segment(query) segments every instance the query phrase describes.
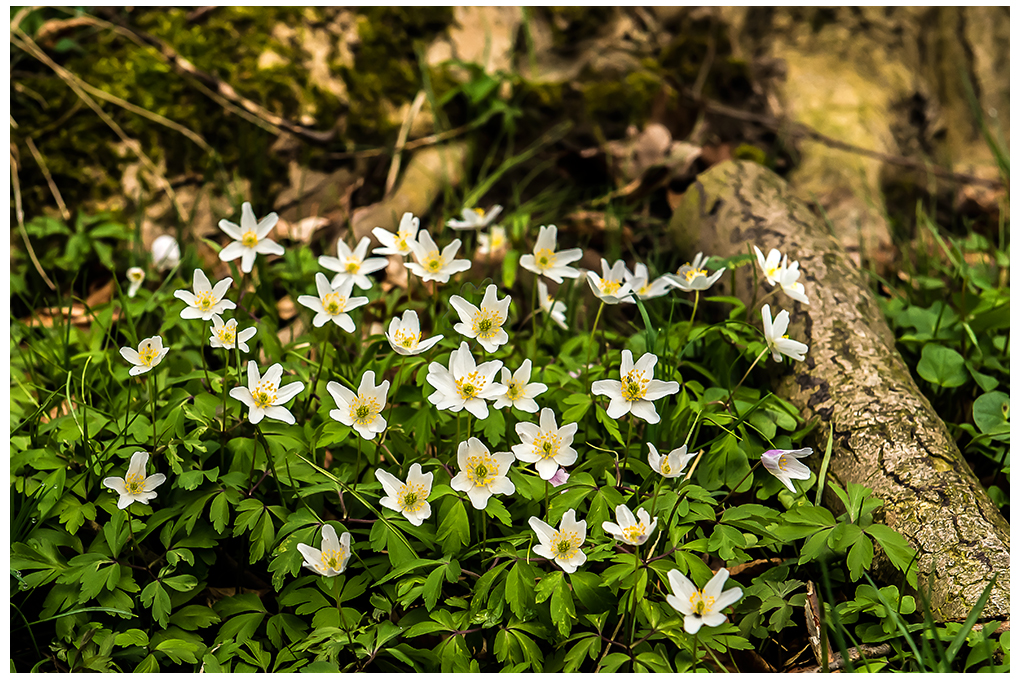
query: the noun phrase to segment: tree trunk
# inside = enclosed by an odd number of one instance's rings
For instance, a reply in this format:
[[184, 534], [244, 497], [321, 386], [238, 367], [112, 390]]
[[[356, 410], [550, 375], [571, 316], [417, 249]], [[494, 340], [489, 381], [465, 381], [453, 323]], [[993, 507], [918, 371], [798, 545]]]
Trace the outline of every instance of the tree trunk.
[[[771, 300], [775, 315], [781, 307], [791, 310], [790, 337], [809, 344], [806, 361], [786, 365], [774, 390], [795, 405], [806, 419], [818, 416], [833, 427], [833, 449], [829, 470], [843, 486], [850, 481], [867, 486], [886, 503], [878, 513], [884, 523], [900, 532], [919, 553], [919, 587], [928, 590], [934, 616], [941, 621], [962, 621], [994, 575], [998, 578], [981, 618], [1009, 618], [1009, 526], [980, 485], [942, 421], [919, 390], [894, 346], [895, 340], [862, 275], [837, 240], [803, 202], [791, 195], [785, 182], [769, 170], [749, 162], [725, 162], [702, 174], [685, 194], [669, 226], [680, 250], [729, 257], [750, 252], [753, 244], [765, 252], [774, 247], [800, 263], [810, 307], [797, 303], [780, 293]], [[735, 295], [750, 303], [752, 293], [752, 266], [737, 269]], [[829, 427], [821, 427], [810, 444], [823, 451]], [[889, 563], [878, 563], [879, 573], [895, 583]], [[826, 502], [842, 513], [840, 503], [827, 497]], [[758, 307], [751, 314], [759, 319]]]

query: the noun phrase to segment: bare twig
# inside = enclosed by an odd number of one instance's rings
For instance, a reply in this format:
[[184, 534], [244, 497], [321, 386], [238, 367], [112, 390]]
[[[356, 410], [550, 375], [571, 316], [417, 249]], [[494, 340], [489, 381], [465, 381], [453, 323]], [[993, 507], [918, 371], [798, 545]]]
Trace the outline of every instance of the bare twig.
[[384, 196], [388, 196], [394, 187], [399, 171], [401, 163], [401, 154], [404, 148], [413, 121], [418, 114], [426, 99], [426, 94], [425, 90], [419, 90], [409, 109], [400, 129], [394, 150], [392, 159], [385, 185]]
[[36, 270], [40, 275], [51, 290], [56, 290], [56, 287], [43, 270], [34, 252], [24, 225], [24, 215], [17, 169], [17, 163], [12, 146], [12, 151], [10, 155], [11, 173], [11, 179], [13, 186], [15, 197], [15, 210], [20, 232], [24, 241], [28, 254]]
[[71, 216], [49, 170], [44, 158], [38, 150], [31, 137], [26, 137], [25, 141], [28, 148], [44, 176], [61, 214], [65, 221], [69, 221]]

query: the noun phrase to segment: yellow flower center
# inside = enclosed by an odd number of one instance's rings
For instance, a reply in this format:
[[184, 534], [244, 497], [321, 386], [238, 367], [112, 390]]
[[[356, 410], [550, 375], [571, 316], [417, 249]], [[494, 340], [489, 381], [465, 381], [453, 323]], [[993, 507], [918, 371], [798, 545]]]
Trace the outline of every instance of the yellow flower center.
[[227, 346], [233, 346], [236, 338], [236, 321], [232, 320], [229, 324], [225, 324], [218, 329], [217, 336], [220, 343]]
[[144, 474], [129, 475], [126, 476], [125, 482], [127, 493], [134, 495], [138, 495], [144, 491]]
[[511, 401], [515, 401], [523, 396], [522, 393], [524, 388], [522, 382], [515, 379], [512, 379], [507, 382], [507, 391], [506, 396]]
[[469, 456], [466, 462], [465, 471], [469, 480], [474, 486], [485, 487], [490, 485], [495, 481], [499, 467], [497, 462], [486, 450], [486, 452]]
[[351, 403], [350, 406], [349, 414], [355, 425], [366, 426], [373, 422], [381, 411], [381, 407], [377, 400], [371, 397], [358, 395]]
[[707, 276], [707, 270], [699, 270], [691, 268], [684, 273], [686, 279], [689, 284], [695, 279], [700, 276]]
[[462, 378], [455, 380], [458, 395], [465, 400], [477, 398], [479, 393], [483, 390], [486, 384], [486, 380], [475, 371]]
[[253, 248], [257, 245], [258, 241], [257, 234], [253, 231], [246, 231], [242, 236], [241, 241], [242, 245], [248, 248]]
[[398, 504], [403, 512], [418, 512], [423, 509], [426, 504], [427, 494], [425, 487], [421, 484], [404, 484], [398, 493]]
[[195, 307], [203, 312], [210, 312], [218, 302], [211, 291], [203, 291], [196, 294]]
[[779, 457], [778, 466], [780, 470], [785, 471], [788, 463], [785, 455]]
[[556, 262], [556, 256], [554, 252], [548, 249], [542, 249], [538, 250], [535, 254], [535, 260], [539, 267], [543, 270], [554, 266]]
[[631, 544], [636, 544], [642, 541], [645, 537], [647, 533], [647, 529], [644, 524], [644, 523], [640, 521], [636, 524], [622, 528], [623, 534], [626, 541]]
[[664, 475], [669, 475], [671, 472], [671, 467], [668, 461], [668, 457], [662, 457], [660, 465], [660, 472]]
[[533, 445], [535, 452], [544, 459], [548, 459], [558, 454], [560, 448], [562, 444], [561, 438], [554, 432], [542, 432], [535, 440]]
[[401, 329], [394, 334], [394, 344], [398, 345], [406, 349], [412, 349], [416, 347], [420, 339], [420, 332], [416, 334], [412, 334]]
[[646, 393], [649, 380], [643, 376], [644, 374], [634, 369], [624, 376], [621, 383], [621, 392], [623, 397], [626, 401], [633, 402], [643, 399]]
[[398, 231], [398, 232], [395, 238], [395, 245], [396, 249], [405, 252], [409, 250], [408, 240], [411, 236], [410, 232], [404, 231]]
[[343, 312], [346, 306], [346, 298], [335, 292], [325, 294], [321, 299], [325, 311], [329, 316], [334, 316]]
[[703, 617], [707, 614], [711, 613], [714, 607], [715, 598], [711, 597], [707, 597], [700, 591], [696, 591], [691, 596], [689, 601], [696, 615]]
[[582, 543], [582, 541], [575, 531], [558, 531], [553, 535], [552, 546], [554, 555], [554, 559], [564, 559], [569, 560], [575, 557]]
[[443, 268], [443, 261], [440, 255], [439, 251], [432, 251], [426, 256], [425, 269], [431, 273], [437, 273]]
[[502, 248], [506, 242], [505, 234], [501, 233], [494, 233], [490, 236], [490, 249], [494, 251]]
[[485, 210], [481, 208], [474, 208], [473, 211], [475, 213], [480, 217], [484, 218], [485, 214]]
[[771, 267], [764, 267], [764, 271], [766, 278], [776, 278], [780, 270], [779, 265]]
[[496, 312], [483, 309], [475, 314], [472, 323], [473, 330], [477, 337], [483, 339], [490, 339], [496, 335], [501, 328], [501, 322]]
[[151, 367], [154, 360], [159, 354], [159, 351], [150, 343], [145, 343], [139, 350], [139, 360], [145, 367]]
[[355, 274], [360, 270], [361, 266], [361, 262], [355, 259], [348, 259], [347, 263], [345, 268], [348, 273]]
[[621, 282], [614, 280], [600, 279], [600, 290], [603, 295], [613, 295], [621, 288]]
[[321, 561], [323, 568], [331, 568], [338, 571], [343, 563], [345, 551], [342, 546], [338, 550], [326, 551], [322, 551]]
[[258, 384], [255, 390], [252, 391], [252, 397], [257, 407], [264, 409], [269, 407], [275, 404], [277, 397], [277, 389], [272, 383], [266, 380], [262, 380]]
[[135, 282], [140, 282], [144, 280], [145, 276], [144, 271], [132, 269], [127, 272], [127, 276], [130, 281]]

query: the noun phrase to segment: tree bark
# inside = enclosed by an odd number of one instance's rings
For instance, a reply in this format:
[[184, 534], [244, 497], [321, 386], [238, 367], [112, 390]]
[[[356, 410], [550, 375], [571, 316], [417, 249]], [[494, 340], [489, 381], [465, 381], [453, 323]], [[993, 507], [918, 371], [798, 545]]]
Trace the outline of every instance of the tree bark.
[[[795, 302], [780, 292], [770, 300], [774, 316], [782, 307], [791, 311], [790, 337], [809, 344], [806, 361], [785, 364], [774, 386], [776, 393], [799, 408], [805, 420], [818, 416], [833, 427], [833, 447], [829, 470], [842, 485], [853, 482], [867, 486], [886, 503], [877, 516], [902, 534], [918, 552], [919, 586], [928, 593], [934, 617], [942, 621], [963, 621], [993, 576], [998, 578], [981, 618], [1009, 618], [1009, 526], [980, 485], [945, 426], [913, 380], [895, 346], [895, 340], [863, 276], [825, 224], [803, 202], [791, 195], [786, 183], [769, 170], [749, 162], [725, 162], [702, 174], [685, 194], [669, 226], [681, 252], [703, 251], [723, 258], [748, 253], [755, 244], [766, 254], [773, 247], [799, 261], [810, 306]], [[736, 269], [736, 296], [749, 303], [752, 298], [753, 264]], [[883, 554], [876, 550], [877, 572], [891, 582], [898, 582]], [[823, 451], [829, 428], [823, 425], [808, 443]], [[826, 503], [842, 513], [841, 503], [827, 496]], [[753, 321], [760, 323], [760, 305], [752, 310]]]

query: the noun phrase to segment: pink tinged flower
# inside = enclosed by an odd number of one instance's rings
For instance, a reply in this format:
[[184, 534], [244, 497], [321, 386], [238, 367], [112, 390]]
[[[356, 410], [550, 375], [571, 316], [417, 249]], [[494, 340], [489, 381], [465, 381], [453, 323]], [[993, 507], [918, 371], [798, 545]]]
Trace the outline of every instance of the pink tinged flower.
[[567, 573], [574, 573], [579, 566], [584, 564], [587, 558], [581, 549], [586, 537], [586, 524], [585, 520], [577, 521], [574, 509], [569, 509], [562, 517], [559, 529], [554, 529], [548, 524], [537, 517], [529, 518], [529, 524], [539, 538], [540, 544], [534, 546], [533, 551], [540, 556], [554, 561]]
[[119, 493], [119, 497], [117, 505], [118, 509], [124, 509], [135, 501], [148, 505], [149, 501], [156, 498], [158, 494], [153, 490], [166, 482], [166, 477], [162, 472], [146, 477], [146, 468], [150, 453], [139, 451], [132, 455], [125, 478], [109, 477], [103, 479], [102, 485]]
[[667, 575], [672, 593], [667, 595], [666, 600], [668, 604], [684, 616], [684, 629], [690, 634], [696, 634], [702, 626], [716, 627], [725, 622], [727, 617], [721, 611], [740, 600], [743, 591], [738, 587], [723, 591], [722, 589], [730, 573], [725, 569], [720, 569], [706, 585], [703, 590], [699, 590], [691, 581], [678, 570], [670, 570]]
[[648, 443], [649, 452], [648, 459], [648, 463], [652, 470], [666, 478], [675, 478], [680, 476], [688, 464], [698, 454], [694, 453], [688, 454], [686, 444], [673, 450], [667, 455], [661, 456], [652, 444]]
[[487, 212], [480, 208], [464, 208], [461, 212], [463, 220], [451, 219], [446, 222], [447, 227], [457, 230], [476, 230], [481, 229], [491, 224], [502, 211], [502, 206], [496, 204]]
[[532, 254], [521, 255], [520, 265], [526, 269], [540, 275], [545, 276], [558, 283], [562, 283], [563, 278], [577, 278], [581, 275], [579, 270], [567, 265], [582, 258], [583, 252], [579, 247], [557, 252], [557, 228], [554, 224], [540, 227], [539, 234]]
[[302, 295], [298, 297], [298, 303], [316, 312], [313, 322], [314, 326], [318, 328], [331, 321], [349, 333], [353, 333], [357, 327], [348, 312], [369, 302], [367, 297], [351, 295], [355, 284], [354, 280], [349, 278], [338, 284], [331, 285], [326, 276], [321, 273], [316, 273], [315, 280], [318, 296]]
[[406, 212], [402, 217], [396, 234], [377, 226], [371, 231], [383, 246], [373, 249], [373, 254], [380, 255], [395, 255], [406, 256], [411, 254], [411, 245], [416, 239], [419, 229], [420, 220], [410, 212]]
[[441, 340], [444, 336], [438, 335], [425, 339], [421, 338], [419, 321], [415, 310], [405, 310], [401, 318], [394, 317], [391, 321], [386, 334], [387, 340], [394, 351], [401, 355], [408, 356], [416, 355], [428, 350]]
[[526, 359], [513, 375], [505, 366], [501, 370], [501, 384], [507, 388], [506, 393], [498, 397], [493, 404], [494, 408], [500, 409], [508, 406], [512, 406], [522, 411], [530, 413], [538, 412], [539, 408], [534, 398], [547, 391], [548, 387], [544, 383], [530, 383], [532, 364], [531, 359]]
[[365, 236], [359, 242], [353, 252], [342, 239], [338, 240], [337, 245], [338, 257], [320, 256], [318, 262], [320, 266], [331, 271], [337, 272], [331, 281], [332, 287], [337, 287], [350, 280], [362, 290], [366, 290], [372, 288], [372, 280], [366, 275], [384, 269], [387, 265], [387, 258], [366, 258], [370, 241], [369, 237]]
[[708, 259], [699, 252], [695, 257], [693, 261], [680, 267], [675, 274], [668, 274], [663, 277], [673, 286], [684, 291], [698, 291], [705, 290], [715, 283], [727, 269], [722, 267], [710, 276], [704, 266]]
[[607, 261], [603, 258], [601, 264], [603, 272], [601, 278], [591, 271], [587, 272], [588, 283], [592, 291], [599, 299], [608, 304], [617, 304], [628, 299], [631, 292], [630, 286], [626, 281], [627, 268], [623, 260], [617, 260], [611, 269]]
[[168, 271], [173, 269], [179, 264], [181, 255], [179, 246], [175, 238], [168, 234], [163, 234], [155, 239], [152, 244], [151, 249], [152, 260], [157, 271]]
[[304, 389], [303, 382], [294, 382], [284, 386], [280, 386], [283, 370], [280, 364], [273, 364], [266, 372], [264, 376], [260, 376], [256, 361], [248, 361], [248, 387], [239, 386], [232, 388], [229, 395], [249, 407], [248, 420], [253, 424], [258, 424], [265, 417], [291, 424], [296, 422], [294, 417], [284, 405]]
[[[633, 275], [628, 270], [625, 279], [632, 291], [642, 300], [647, 300], [659, 297], [668, 294], [674, 285], [664, 276], [649, 281], [649, 274], [646, 265], [637, 262]], [[628, 298], [627, 302], [633, 302], [633, 298]]]
[[777, 362], [782, 361], [782, 354], [798, 361], [803, 361], [809, 348], [806, 344], [788, 338], [786, 334], [789, 323], [789, 312], [785, 310], [780, 311], [773, 322], [770, 307], [767, 303], [761, 309], [765, 339], [773, 358]]
[[126, 347], [120, 349], [120, 355], [134, 366], [128, 371], [130, 376], [136, 376], [147, 372], [159, 364], [170, 348], [164, 347], [160, 336], [153, 337], [142, 340], [137, 350]]
[[792, 479], [805, 480], [810, 479], [811, 471], [807, 466], [801, 463], [796, 459], [808, 457], [814, 451], [809, 447], [797, 450], [769, 450], [764, 452], [761, 457], [762, 465], [777, 478], [793, 493], [797, 493], [797, 489], [793, 486]]
[[480, 307], [476, 307], [460, 296], [454, 294], [450, 299], [450, 305], [457, 311], [461, 321], [453, 326], [456, 331], [469, 338], [476, 338], [487, 352], [494, 352], [502, 345], [508, 342], [509, 336], [502, 327], [507, 318], [511, 299], [509, 295], [500, 300], [497, 299], [497, 286], [491, 283], [486, 289]]
[[515, 430], [523, 442], [511, 448], [518, 461], [535, 464], [540, 477], [545, 480], [551, 480], [561, 466], [570, 466], [576, 462], [577, 452], [571, 446], [578, 427], [577, 423], [571, 423], [559, 428], [552, 410], [544, 407], [540, 414], [539, 425], [523, 422], [517, 424]]
[[403, 514], [413, 526], [419, 526], [431, 516], [431, 506], [427, 501], [432, 488], [433, 478], [433, 472], [422, 474], [420, 464], [414, 463], [410, 467], [406, 483], [402, 482], [395, 476], [381, 469], [376, 469], [375, 476], [382, 485], [386, 496], [379, 500], [382, 506]]
[[[570, 475], [563, 468], [559, 468], [548, 481], [554, 487], [558, 487], [564, 485], [569, 479]], [[560, 493], [565, 493], [565, 491]]]
[[606, 414], [613, 419], [618, 419], [630, 412], [652, 424], [659, 422], [660, 418], [652, 401], [679, 392], [679, 383], [675, 381], [662, 381], [653, 379], [654, 367], [658, 358], [655, 354], [645, 353], [635, 365], [630, 350], [623, 350], [621, 358], [621, 381], [607, 380], [595, 381], [592, 386], [593, 394], [611, 397]]
[[144, 282], [145, 278], [145, 273], [143, 269], [139, 267], [132, 267], [127, 270], [126, 274], [129, 284], [127, 295], [130, 299], [134, 297]]
[[462, 342], [459, 348], [451, 353], [448, 369], [437, 362], [430, 363], [426, 380], [437, 390], [427, 398], [440, 410], [447, 409], [457, 413], [464, 408], [481, 420], [487, 418], [488, 410], [485, 400], [492, 400], [505, 393], [508, 388], [493, 381], [497, 373], [502, 366], [502, 362], [497, 360], [477, 365], [466, 342]]
[[224, 323], [219, 315], [213, 314], [212, 319], [213, 325], [211, 331], [210, 343], [213, 348], [233, 349], [235, 346], [246, 353], [251, 350], [246, 343], [257, 333], [257, 329], [253, 327], [238, 332], [236, 319], [232, 319]]
[[440, 283], [447, 283], [453, 274], [469, 270], [472, 263], [466, 259], [455, 259], [462, 242], [457, 238], [444, 248], [441, 253], [431, 236], [423, 230], [418, 233], [418, 240], [410, 244], [414, 261], [403, 264], [424, 282], [433, 281]]
[[278, 216], [274, 211], [258, 222], [250, 203], [245, 201], [242, 205], [242, 214], [240, 226], [225, 219], [220, 220], [218, 227], [234, 240], [219, 252], [220, 260], [226, 262], [241, 258], [241, 270], [245, 273], [251, 273], [257, 255], [284, 255], [285, 251], [282, 245], [278, 244], [267, 237], [278, 221]]
[[490, 497], [495, 494], [508, 495], [515, 493], [515, 486], [506, 476], [511, 464], [516, 459], [512, 453], [504, 452], [490, 453], [478, 438], [472, 437], [467, 441], [459, 444], [457, 458], [460, 471], [451, 481], [450, 485], [453, 490], [466, 492], [474, 508], [484, 510]]
[[637, 510], [637, 519], [625, 504], [619, 504], [615, 511], [617, 523], [605, 521], [602, 525], [603, 530], [617, 540], [632, 546], [639, 546], [644, 544], [655, 529], [657, 522], [657, 518], [652, 521], [647, 511], [642, 508]]
[[322, 535], [321, 550], [300, 542], [296, 547], [304, 559], [302, 565], [323, 576], [332, 577], [344, 572], [352, 554], [350, 548], [351, 534], [346, 532], [338, 539], [335, 529], [330, 524], [325, 524], [322, 529]]
[[233, 282], [231, 277], [224, 278], [212, 286], [208, 278], [201, 269], [195, 269], [193, 276], [193, 292], [182, 289], [174, 292], [175, 297], [185, 302], [187, 306], [181, 312], [181, 318], [210, 320], [214, 314], [221, 314], [236, 307], [234, 301], [223, 298]]
[[330, 417], [337, 421], [354, 429], [365, 439], [373, 439], [375, 435], [384, 431], [387, 423], [381, 414], [386, 404], [386, 398], [390, 384], [386, 379], [376, 386], [374, 381], [375, 373], [370, 370], [363, 375], [357, 394], [335, 381], [330, 381], [327, 385], [327, 390], [336, 402], [337, 409], [330, 411]]

